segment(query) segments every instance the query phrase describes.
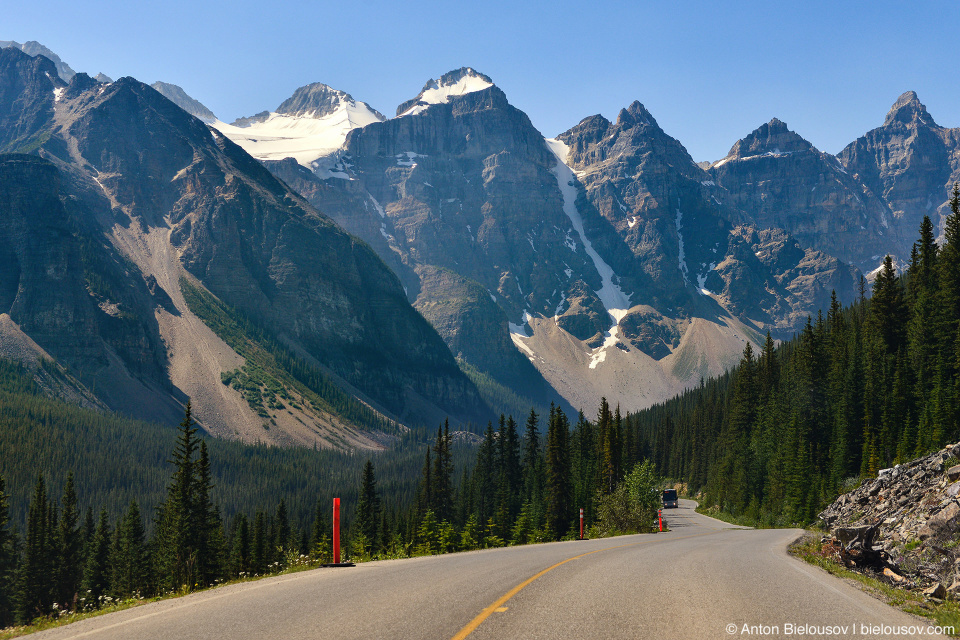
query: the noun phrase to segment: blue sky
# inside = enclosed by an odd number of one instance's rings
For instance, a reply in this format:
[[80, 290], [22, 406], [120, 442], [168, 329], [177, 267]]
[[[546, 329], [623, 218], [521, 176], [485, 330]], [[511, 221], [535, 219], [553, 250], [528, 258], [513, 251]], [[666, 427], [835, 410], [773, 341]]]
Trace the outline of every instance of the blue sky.
[[390, 116], [399, 103], [417, 94], [425, 81], [459, 66], [471, 66], [489, 75], [546, 136], [554, 136], [596, 112], [610, 118], [635, 99], [643, 102], [667, 133], [679, 139], [697, 161], [722, 158], [736, 140], [775, 116], [821, 149], [833, 153], [881, 122], [890, 106], [902, 92], [914, 89], [939, 125], [960, 127], [960, 4], [955, 0], [754, 2], [652, 1], [546, 2], [500, 1], [476, 3], [396, 1], [326, 2], [166, 0], [154, 3], [119, 2], [115, 0], [48, 0], [3, 10], [0, 40], [37, 40], [52, 49], [77, 71], [177, 83], [226, 121], [276, 107], [300, 85], [320, 81], [350, 93]]

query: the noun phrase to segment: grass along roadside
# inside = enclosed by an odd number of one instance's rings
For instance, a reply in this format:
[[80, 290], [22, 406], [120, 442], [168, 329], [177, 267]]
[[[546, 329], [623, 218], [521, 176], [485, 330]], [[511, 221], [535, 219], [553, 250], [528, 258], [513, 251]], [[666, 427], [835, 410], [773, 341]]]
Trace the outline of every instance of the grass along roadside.
[[249, 575], [227, 581], [208, 587], [190, 590], [185, 588], [178, 591], [173, 591], [162, 595], [144, 598], [134, 597], [123, 599], [115, 599], [107, 597], [100, 608], [74, 611], [64, 611], [57, 617], [39, 617], [30, 624], [4, 628], [0, 628], [0, 640], [6, 640], [96, 617], [125, 610], [154, 602], [182, 597], [194, 593], [216, 589], [229, 585], [255, 581], [320, 568], [325, 559], [314, 559], [302, 556], [289, 558], [287, 566], [282, 570], [270, 573]]
[[822, 532], [808, 529], [804, 535], [788, 547], [788, 553], [847, 581], [866, 593], [884, 602], [905, 612], [933, 620], [938, 626], [953, 627], [955, 636], [960, 636], [960, 604], [951, 600], [938, 601], [927, 598], [921, 593], [892, 586], [871, 575], [850, 570], [841, 563], [832, 547], [824, 544], [821, 538]]

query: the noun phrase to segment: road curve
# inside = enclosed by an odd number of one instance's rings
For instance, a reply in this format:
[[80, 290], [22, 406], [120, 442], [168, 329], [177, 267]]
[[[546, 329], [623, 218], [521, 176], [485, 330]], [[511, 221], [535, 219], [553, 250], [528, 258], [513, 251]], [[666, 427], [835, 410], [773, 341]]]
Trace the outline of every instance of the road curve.
[[665, 513], [671, 530], [666, 533], [504, 548], [412, 559], [364, 563], [353, 568], [327, 568], [222, 587], [181, 598], [157, 602], [35, 634], [37, 640], [77, 638], [107, 639], [364, 639], [460, 639], [481, 640], [525, 638], [629, 639], [784, 638], [854, 638], [941, 637], [919, 633], [926, 623], [890, 607], [822, 571], [787, 556], [785, 548], [801, 531], [741, 529], [695, 513], [691, 501], [681, 501], [681, 508]]

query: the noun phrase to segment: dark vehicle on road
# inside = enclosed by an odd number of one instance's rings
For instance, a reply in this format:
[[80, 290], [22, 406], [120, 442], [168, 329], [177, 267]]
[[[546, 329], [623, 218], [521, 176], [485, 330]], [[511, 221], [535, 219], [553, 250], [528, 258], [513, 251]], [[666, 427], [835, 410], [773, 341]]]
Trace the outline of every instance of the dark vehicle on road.
[[662, 493], [662, 504], [664, 508], [678, 508], [679, 506], [677, 491], [674, 489], [665, 489]]

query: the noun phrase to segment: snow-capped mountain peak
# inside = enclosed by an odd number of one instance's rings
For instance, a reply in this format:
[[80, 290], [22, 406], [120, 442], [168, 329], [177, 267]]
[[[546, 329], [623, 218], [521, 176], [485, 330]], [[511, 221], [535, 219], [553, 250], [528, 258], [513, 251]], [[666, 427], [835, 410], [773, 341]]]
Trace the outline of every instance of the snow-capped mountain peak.
[[384, 116], [364, 102], [357, 101], [348, 94], [321, 83], [315, 83], [299, 88], [273, 112], [263, 112], [252, 117], [240, 119], [231, 124], [218, 121], [212, 125], [258, 160], [280, 160], [289, 157], [326, 178], [329, 168], [324, 160], [334, 155], [340, 148], [350, 130], [385, 120]]
[[418, 95], [414, 98], [400, 105], [397, 110], [398, 117], [420, 113], [431, 105], [447, 103], [451, 97], [468, 94], [484, 90], [494, 85], [493, 81], [487, 76], [468, 67], [462, 68], [446, 73], [437, 80], [429, 80]]

